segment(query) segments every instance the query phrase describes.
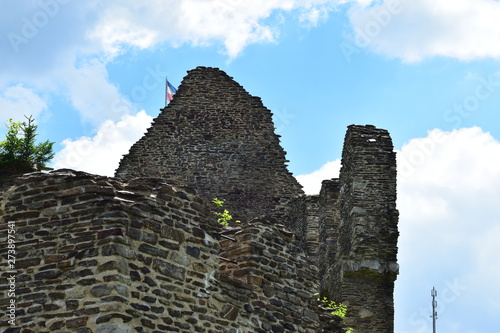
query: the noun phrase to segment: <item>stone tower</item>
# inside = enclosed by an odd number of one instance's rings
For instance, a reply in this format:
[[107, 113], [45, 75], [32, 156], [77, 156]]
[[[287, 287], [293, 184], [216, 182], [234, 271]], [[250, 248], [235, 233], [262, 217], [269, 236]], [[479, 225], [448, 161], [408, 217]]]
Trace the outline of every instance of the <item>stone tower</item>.
[[[393, 332], [393, 319], [394, 315], [393, 294], [394, 285], [399, 267], [397, 263], [398, 213], [396, 206], [396, 155], [388, 132], [370, 125], [364, 126], [350, 125], [346, 134], [342, 156], [342, 167], [340, 171], [340, 179], [336, 181], [337, 187], [332, 181], [323, 183], [322, 195], [326, 197], [334, 197], [335, 188], [339, 191], [336, 201], [337, 212], [325, 218], [333, 218], [328, 224], [335, 230], [336, 244], [320, 260], [330, 266], [322, 269], [321, 293], [333, 299], [346, 303], [349, 307], [348, 320], [359, 332]], [[332, 261], [332, 252], [336, 258]]]
[[287, 169], [285, 154], [279, 143], [279, 136], [274, 133], [274, 126], [270, 110], [263, 106], [260, 98], [252, 96], [240, 85], [225, 73], [217, 68], [199, 67], [190, 71], [183, 80], [173, 101], [164, 108], [144, 137], [139, 140], [122, 160], [116, 172], [116, 176], [123, 179], [142, 176], [163, 178], [195, 188], [202, 197], [209, 201], [216, 197], [226, 200], [225, 206], [236, 219], [249, 220], [258, 216], [271, 215], [276, 218], [283, 217], [290, 199], [303, 193], [299, 184]]
[[293, 201], [289, 226], [300, 239], [311, 263], [318, 267], [319, 292], [321, 296], [348, 305], [347, 322], [357, 332], [379, 332], [390, 333], [394, 331], [393, 322], [394, 313], [393, 296], [394, 283], [398, 273], [397, 254], [398, 226], [398, 212], [396, 208], [396, 156], [388, 131], [371, 126], [350, 125], [347, 130], [342, 153], [342, 165], [339, 178], [324, 180], [319, 195], [309, 196], [302, 196]]

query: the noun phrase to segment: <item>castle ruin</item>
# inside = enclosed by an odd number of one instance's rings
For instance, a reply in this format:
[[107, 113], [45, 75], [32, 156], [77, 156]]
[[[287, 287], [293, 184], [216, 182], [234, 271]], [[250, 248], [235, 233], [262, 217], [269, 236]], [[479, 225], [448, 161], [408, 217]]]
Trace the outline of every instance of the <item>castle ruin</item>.
[[[16, 260], [14, 269], [8, 266], [5, 246], [2, 254], [0, 307], [6, 310], [10, 303], [8, 273], [15, 269], [15, 325], [4, 314], [0, 326], [4, 332], [76, 332], [80, 333], [183, 332], [243, 333], [252, 332], [343, 332], [349, 327], [356, 332], [393, 332], [393, 288], [398, 271], [397, 256], [396, 160], [388, 131], [370, 126], [348, 126], [343, 148], [340, 178], [324, 180], [319, 195], [307, 196], [287, 169], [285, 153], [274, 130], [271, 112], [223, 71], [215, 68], [197, 67], [184, 78], [173, 101], [163, 109], [147, 132], [122, 159], [114, 177], [105, 177], [67, 169], [44, 173], [36, 172], [0, 182], [0, 240], [5, 245], [9, 229], [15, 228]], [[239, 222], [223, 228], [217, 221], [211, 201], [215, 197], [224, 199], [226, 207]], [[345, 322], [320, 306], [315, 293], [348, 306]]]

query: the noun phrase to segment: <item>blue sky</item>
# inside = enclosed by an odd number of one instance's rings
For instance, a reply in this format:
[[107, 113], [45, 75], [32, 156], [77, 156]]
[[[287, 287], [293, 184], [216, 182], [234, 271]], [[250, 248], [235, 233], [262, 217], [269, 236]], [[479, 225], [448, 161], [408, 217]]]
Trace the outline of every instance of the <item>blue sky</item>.
[[220, 67], [257, 97], [274, 113], [275, 124], [290, 163], [289, 167], [310, 194], [318, 191], [321, 180], [337, 176], [345, 128], [350, 124], [372, 124], [390, 131], [398, 156], [398, 207], [400, 211], [399, 274], [395, 289], [396, 333], [430, 332], [430, 290], [434, 285], [438, 292], [438, 332], [495, 333], [500, 330], [500, 285], [496, 279], [500, 274], [500, 226], [499, 222], [500, 174], [500, 2], [494, 0], [253, 0], [116, 1], [72, 1], [68, 0], [12, 1], [2, 0], [0, 17], [0, 122], [32, 115], [38, 120], [40, 139], [55, 141], [57, 154], [51, 166], [72, 168], [111, 176], [120, 158], [145, 131], [164, 104], [164, 76], [176, 87], [189, 70], [199, 66]]

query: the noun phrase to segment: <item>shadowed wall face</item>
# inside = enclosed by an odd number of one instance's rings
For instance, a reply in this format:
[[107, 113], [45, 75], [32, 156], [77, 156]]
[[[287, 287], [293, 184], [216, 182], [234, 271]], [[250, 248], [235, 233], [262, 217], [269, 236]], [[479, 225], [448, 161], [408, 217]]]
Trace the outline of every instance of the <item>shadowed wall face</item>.
[[279, 143], [279, 136], [274, 133], [274, 126], [271, 113], [262, 103], [260, 98], [252, 96], [224, 72], [214, 68], [199, 67], [189, 72], [183, 80], [173, 101], [162, 111], [144, 137], [137, 142], [122, 160], [116, 172], [116, 176], [125, 179], [136, 177], [158, 177], [179, 182], [187, 186], [195, 188], [202, 197], [209, 201], [216, 197], [226, 201], [225, 206], [236, 219], [248, 220], [263, 215], [270, 215], [280, 219], [286, 214], [287, 204], [291, 199], [303, 193], [299, 184], [287, 169], [285, 154]]
[[334, 264], [331, 289], [334, 298], [347, 303], [350, 309], [348, 322], [352, 323], [361, 331], [393, 332], [393, 316], [394, 312], [393, 297], [394, 282], [398, 273], [397, 255], [398, 223], [398, 212], [396, 208], [396, 155], [388, 132], [370, 125], [364, 126], [350, 125], [346, 134], [342, 156], [342, 167], [340, 173], [340, 192], [339, 201], [340, 221], [338, 239], [337, 256]]

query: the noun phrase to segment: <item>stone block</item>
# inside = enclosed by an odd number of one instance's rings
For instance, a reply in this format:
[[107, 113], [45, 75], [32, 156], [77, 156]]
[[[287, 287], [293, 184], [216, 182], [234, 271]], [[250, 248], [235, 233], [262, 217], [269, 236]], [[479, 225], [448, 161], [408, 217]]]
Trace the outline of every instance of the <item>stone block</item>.
[[152, 246], [144, 243], [139, 246], [139, 251], [149, 254], [155, 257], [166, 258], [167, 258], [168, 254], [168, 251]]
[[107, 324], [102, 324], [97, 326], [96, 331], [96, 333], [132, 333], [132, 327], [121, 324], [115, 323], [105, 323]]
[[160, 273], [168, 277], [183, 281], [185, 279], [186, 269], [184, 268], [170, 263], [159, 259], [154, 259], [153, 262], [153, 268], [159, 272]]

